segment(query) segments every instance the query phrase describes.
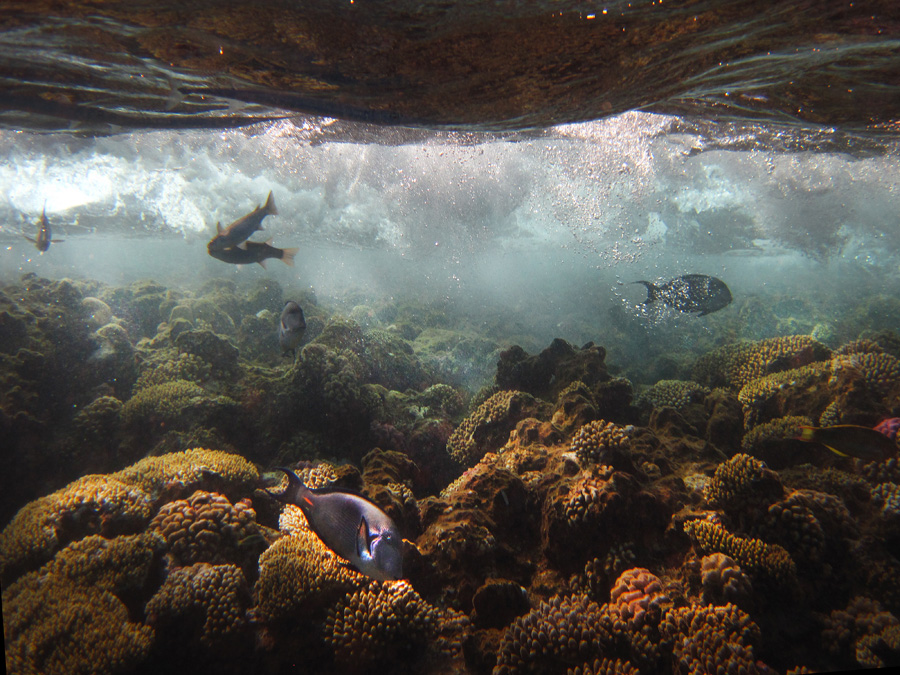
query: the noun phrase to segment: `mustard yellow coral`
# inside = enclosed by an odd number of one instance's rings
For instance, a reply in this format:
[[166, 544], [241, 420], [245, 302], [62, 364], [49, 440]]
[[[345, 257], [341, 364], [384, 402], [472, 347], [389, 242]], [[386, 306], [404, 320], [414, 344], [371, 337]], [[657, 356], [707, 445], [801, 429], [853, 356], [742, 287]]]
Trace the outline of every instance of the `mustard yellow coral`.
[[[370, 579], [347, 567], [345, 563], [323, 544], [320, 539], [305, 526], [301, 511], [294, 521], [292, 533], [279, 539], [260, 556], [259, 563], [260, 575], [257, 585], [259, 617], [265, 622], [289, 617], [299, 612], [330, 605], [338, 598], [367, 584]], [[301, 510], [288, 505], [285, 510], [295, 514]]]
[[745, 426], [748, 429], [770, 418], [783, 416], [785, 412], [777, 408], [773, 402], [779, 393], [785, 390], [800, 391], [816, 390], [825, 386], [831, 377], [831, 363], [822, 361], [797, 368], [778, 372], [753, 379], [742, 387], [738, 394], [738, 399], [742, 406]]
[[182, 414], [184, 409], [190, 405], [192, 401], [201, 399], [207, 396], [203, 388], [193, 382], [185, 380], [171, 380], [148, 386], [136, 392], [124, 405], [123, 414], [126, 424], [132, 424], [150, 420], [169, 421], [178, 419]]
[[769, 469], [763, 462], [743, 453], [739, 453], [718, 466], [712, 478], [704, 489], [704, 497], [710, 505], [721, 508], [737, 516], [749, 510], [763, 509], [783, 496], [783, 488], [777, 474]]
[[623, 427], [601, 419], [593, 421], [581, 427], [573, 438], [571, 448], [581, 462], [594, 462], [604, 464], [609, 462], [609, 454], [627, 449], [629, 438], [628, 431]]
[[[491, 396], [460, 424], [447, 441], [447, 452], [457, 461], [466, 465], [474, 465], [488, 449], [482, 439], [486, 430], [496, 427], [502, 427], [507, 436], [521, 417], [520, 413], [524, 404], [533, 399], [529, 394], [514, 390], [503, 390]], [[506, 440], [504, 437], [500, 444]]]
[[701, 402], [706, 395], [710, 393], [710, 389], [696, 382], [683, 380], [660, 380], [643, 392], [638, 398], [638, 404], [643, 404], [652, 407], [672, 407], [680, 409], [693, 402]]
[[139, 487], [111, 476], [88, 475], [49, 495], [31, 502], [21, 509], [0, 534], [0, 577], [8, 581], [19, 574], [48, 560], [65, 543], [92, 533], [111, 534], [138, 530], [150, 518], [152, 505], [149, 496]]
[[753, 342], [747, 342], [721, 347], [701, 357], [695, 364], [691, 378], [710, 387], [722, 386], [735, 390], [739, 390], [752, 381], [768, 374], [799, 367], [817, 361], [824, 360], [830, 356], [829, 349], [810, 336], [804, 335], [771, 338]]
[[246, 614], [250, 597], [246, 581], [240, 568], [232, 564], [213, 565], [206, 563], [197, 563], [192, 566], [174, 569], [168, 576], [162, 586], [146, 605], [147, 622], [157, 628], [176, 626], [179, 633], [196, 635], [200, 643], [208, 647], [219, 644], [240, 632], [246, 623]]

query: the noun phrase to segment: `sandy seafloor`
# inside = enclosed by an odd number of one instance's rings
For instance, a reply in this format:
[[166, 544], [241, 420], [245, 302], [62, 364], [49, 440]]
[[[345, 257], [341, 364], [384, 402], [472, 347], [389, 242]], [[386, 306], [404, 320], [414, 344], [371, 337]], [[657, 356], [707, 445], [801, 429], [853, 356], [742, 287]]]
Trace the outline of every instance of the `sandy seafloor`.
[[[566, 130], [564, 139], [466, 145], [450, 141], [393, 147], [340, 144], [292, 148], [285, 132], [145, 135], [60, 143], [3, 135], [9, 162], [0, 175], [8, 196], [0, 257], [0, 420], [4, 451], [0, 553], [6, 664], [11, 673], [253, 672], [526, 673], [810, 672], [896, 665], [900, 659], [900, 471], [896, 455], [856, 460], [795, 439], [800, 426], [874, 425], [900, 415], [900, 301], [897, 294], [897, 157], [716, 151], [687, 155], [684, 139], [653, 134], [629, 117]], [[310, 532], [302, 515], [264, 492], [279, 482], [278, 466], [293, 466], [313, 485], [331, 484], [366, 495], [395, 519], [404, 539], [404, 581], [374, 582], [344, 565]], [[228, 223], [260, 201], [272, 188], [280, 210], [253, 239], [300, 247], [294, 266], [234, 267], [209, 258], [204, 248], [216, 220]], [[663, 281], [687, 272], [725, 279], [735, 301], [704, 318], [642, 305], [641, 279]], [[275, 335], [285, 300], [302, 305], [308, 328], [295, 357], [282, 355]], [[45, 200], [58, 243], [42, 256], [26, 241]]]

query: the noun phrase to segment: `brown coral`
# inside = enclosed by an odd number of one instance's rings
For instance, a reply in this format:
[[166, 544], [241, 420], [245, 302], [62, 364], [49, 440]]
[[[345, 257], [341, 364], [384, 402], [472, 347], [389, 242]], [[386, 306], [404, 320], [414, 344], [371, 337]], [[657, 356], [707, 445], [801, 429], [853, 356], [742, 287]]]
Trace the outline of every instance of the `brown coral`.
[[250, 500], [245, 498], [232, 505], [224, 495], [197, 490], [187, 500], [177, 500], [164, 505], [150, 523], [148, 530], [159, 532], [165, 539], [174, 565], [188, 565], [199, 562], [219, 563], [239, 561], [239, 546], [241, 541], [259, 532]]
[[230, 564], [212, 565], [205, 563], [197, 563], [191, 566], [176, 569], [169, 574], [162, 586], [146, 605], [147, 622], [161, 631], [171, 631], [179, 634], [179, 641], [183, 641], [186, 634], [193, 636], [187, 641], [196, 641], [208, 647], [222, 644], [241, 631], [246, 623], [246, 613], [250, 598], [246, 580], [239, 567]]
[[661, 580], [645, 568], [632, 568], [622, 573], [615, 582], [610, 592], [610, 612], [639, 629], [644, 623], [645, 615], [649, 612], [659, 614], [662, 604], [668, 602], [669, 598], [664, 594]]
[[376, 663], [384, 662], [403, 654], [408, 658], [410, 652], [424, 647], [429, 636], [435, 632], [439, 619], [438, 612], [420, 597], [407, 581], [382, 582], [372, 581], [366, 586], [339, 600], [334, 608], [329, 610], [325, 623], [326, 639], [334, 650], [336, 662], [343, 668], [365, 669]]
[[770, 338], [754, 342], [743, 343], [721, 347], [701, 357], [695, 364], [691, 378], [710, 387], [722, 386], [735, 390], [739, 390], [754, 380], [769, 374], [791, 369], [795, 369], [813, 362], [827, 359], [831, 352], [823, 345], [810, 336], [803, 335]]
[[746, 608], [752, 597], [752, 584], [749, 578], [733, 559], [722, 553], [714, 553], [703, 557], [701, 564], [702, 597], [705, 604], [723, 605], [729, 603]]
[[691, 403], [702, 402], [703, 398], [710, 393], [710, 389], [696, 382], [683, 380], [660, 380], [642, 393], [637, 400], [638, 405], [646, 405], [650, 407], [672, 407], [678, 409], [682, 409]]
[[852, 372], [861, 374], [869, 390], [876, 396], [884, 396], [900, 383], [900, 360], [887, 353], [871, 352], [858, 352], [835, 357], [832, 361], [832, 370], [837, 374], [845, 368]]
[[710, 505], [721, 508], [731, 515], [753, 517], [753, 512], [765, 509], [772, 503], [782, 497], [784, 492], [779, 477], [762, 462], [746, 454], [740, 453], [718, 466], [712, 478], [704, 489], [704, 497]]
[[[865, 668], [876, 668], [888, 665], [896, 665], [900, 659], [900, 621], [891, 613], [884, 610], [878, 602], [866, 597], [857, 596], [851, 600], [845, 610], [834, 610], [826, 620], [822, 635], [823, 643], [832, 654], [844, 658], [847, 664], [856, 664]], [[886, 663], [885, 658], [889, 658], [890, 662]]]
[[785, 499], [771, 505], [766, 515], [758, 522], [755, 531], [767, 541], [774, 542], [784, 546], [798, 562], [813, 563], [821, 562], [825, 551], [825, 534], [821, 525], [811, 510], [805, 503], [805, 496], [801, 493], [793, 493]]
[[733, 559], [750, 574], [764, 576], [782, 583], [787, 583], [796, 577], [796, 566], [787, 551], [778, 545], [769, 545], [758, 539], [740, 537], [727, 531], [722, 525], [704, 520], [693, 520], [685, 523], [684, 530], [704, 553], [722, 552]]
[[613, 423], [602, 420], [596, 420], [581, 427], [572, 440], [571, 449], [582, 463], [593, 462], [600, 464], [615, 464], [620, 455], [627, 452], [629, 437], [627, 429]]
[[520, 391], [506, 390], [492, 395], [464, 420], [448, 439], [447, 450], [452, 458], [464, 465], [474, 465], [488, 450], [495, 449], [503, 445], [511, 432], [520, 420], [530, 416], [535, 403], [531, 395]]
[[282, 529], [287, 529], [292, 533], [278, 540], [261, 555], [259, 561], [260, 576], [257, 585], [259, 617], [265, 622], [296, 615], [300, 611], [309, 610], [326, 606], [338, 598], [363, 586], [369, 581], [367, 577], [349, 568], [309, 530], [298, 507], [286, 506], [285, 513], [291, 513], [288, 526], [282, 518]]
[[752, 380], [740, 389], [738, 396], [744, 415], [744, 423], [746, 429], [775, 418], [801, 414], [811, 414], [817, 417], [831, 401], [827, 385], [832, 376], [831, 364], [827, 362], [817, 362], [797, 368], [781, 371]]
[[745, 612], [730, 603], [723, 606], [689, 606], [670, 610], [665, 613], [661, 627], [663, 634], [673, 642], [674, 655], [678, 661], [681, 672], [690, 675], [705, 675], [709, 673], [740, 673], [750, 675], [760, 672], [754, 653], [754, 644], [759, 642], [761, 635], [759, 628]]

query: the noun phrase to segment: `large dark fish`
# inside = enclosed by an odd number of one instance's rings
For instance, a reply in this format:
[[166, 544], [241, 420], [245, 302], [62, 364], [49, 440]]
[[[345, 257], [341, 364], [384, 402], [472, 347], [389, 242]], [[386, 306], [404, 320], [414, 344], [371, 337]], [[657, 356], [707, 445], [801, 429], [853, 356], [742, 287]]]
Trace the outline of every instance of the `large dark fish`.
[[300, 343], [306, 330], [306, 323], [302, 308], [295, 301], [287, 301], [284, 306], [280, 319], [279, 332], [279, 342], [284, 354], [289, 352], [293, 355], [297, 347]]
[[648, 298], [643, 304], [650, 304], [658, 300], [675, 309], [682, 312], [699, 312], [700, 317], [719, 310], [727, 306], [733, 300], [730, 291], [723, 281], [715, 277], [698, 274], [689, 274], [675, 278], [661, 285], [657, 285], [647, 281], [639, 281], [633, 282], [645, 285], [648, 292]]
[[[51, 245], [52, 235], [50, 224], [46, 216], [46, 202], [41, 217], [41, 221], [39, 225], [36, 239], [23, 235], [28, 240], [35, 244], [36, 248], [42, 253], [47, 251]], [[54, 242], [60, 243], [64, 241], [58, 239]]]
[[270, 493], [281, 501], [298, 506], [304, 514], [313, 532], [335, 553], [349, 562], [361, 572], [376, 580], [394, 580], [402, 578], [402, 539], [392, 519], [372, 502], [358, 495], [335, 488], [310, 489], [303, 483], [302, 479], [289, 469], [279, 467], [288, 477], [288, 486], [281, 494]]
[[267, 215], [278, 215], [271, 190], [264, 205], [255, 209], [251, 212], [235, 221], [223, 229], [220, 223], [217, 223], [217, 234], [208, 244], [208, 252], [220, 251], [237, 246], [246, 240], [257, 230], [262, 230], [262, 221]]
[[237, 246], [221, 250], [209, 250], [209, 255], [224, 262], [241, 265], [246, 264], [258, 263], [265, 268], [265, 260], [270, 258], [279, 259], [289, 266], [293, 266], [294, 258], [298, 250], [297, 248], [289, 248], [281, 249], [271, 246], [268, 241], [263, 243], [246, 241], [242, 246]]
[[836, 454], [843, 457], [854, 457], [867, 461], [879, 461], [897, 456], [898, 449], [897, 442], [875, 429], [856, 425], [836, 425], [827, 427], [819, 427], [801, 426], [799, 440], [816, 443], [823, 445]]

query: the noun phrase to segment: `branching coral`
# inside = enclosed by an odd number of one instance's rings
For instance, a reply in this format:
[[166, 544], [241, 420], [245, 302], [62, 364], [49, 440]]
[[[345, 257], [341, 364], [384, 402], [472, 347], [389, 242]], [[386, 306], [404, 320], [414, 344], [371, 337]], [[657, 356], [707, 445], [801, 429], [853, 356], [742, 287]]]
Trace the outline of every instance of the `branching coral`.
[[219, 563], [239, 561], [239, 548], [241, 540], [259, 533], [250, 500], [245, 498], [233, 505], [222, 495], [197, 490], [187, 500], [178, 500], [165, 504], [151, 521], [148, 530], [160, 533], [166, 541], [172, 562], [177, 565], [188, 565], [199, 562]]
[[245, 624], [250, 597], [246, 581], [239, 567], [230, 564], [216, 565], [198, 563], [188, 567], [177, 568], [169, 574], [162, 586], [146, 605], [147, 622], [159, 630], [173, 630], [179, 632], [181, 640], [190, 635], [189, 641], [197, 640], [207, 647], [222, 644], [241, 631]]
[[438, 627], [439, 613], [420, 597], [407, 581], [386, 582], [373, 581], [366, 586], [339, 600], [333, 609], [329, 609], [325, 624], [326, 639], [334, 650], [336, 662], [343, 668], [359, 668], [390, 661], [401, 656], [405, 658], [424, 648], [428, 638]]
[[830, 356], [830, 350], [810, 336], [799, 335], [766, 339], [755, 342], [742, 343], [721, 347], [701, 357], [696, 363], [691, 378], [710, 387], [723, 386], [735, 390], [739, 390], [754, 380], [769, 374], [800, 367], [813, 362], [824, 360]]
[[727, 513], [740, 516], [766, 508], [772, 503], [782, 497], [784, 492], [779, 477], [762, 462], [746, 454], [740, 453], [718, 466], [712, 478], [704, 490], [704, 497], [710, 505], [724, 509]]
[[100, 674], [122, 672], [133, 668], [146, 657], [153, 642], [154, 634], [152, 628], [130, 621], [128, 609], [117, 596], [141, 587], [146, 581], [156, 552], [162, 546], [157, 536], [141, 534], [108, 540], [99, 536], [92, 536], [70, 545], [58, 553], [55, 559], [40, 570], [25, 575], [3, 592], [2, 600], [7, 669], [12, 673], [69, 674]]
[[710, 393], [710, 389], [696, 382], [681, 380], [660, 380], [641, 394], [637, 401], [638, 405], [645, 405], [649, 407], [673, 407], [677, 409], [681, 409], [694, 402], [701, 402], [706, 395]]
[[143, 370], [134, 385], [134, 390], [138, 391], [177, 380], [200, 384], [208, 380], [211, 376], [211, 366], [198, 356], [187, 353], [180, 353], [175, 356]]
[[473, 466], [495, 443], [498, 448], [506, 441], [510, 433], [521, 419], [530, 416], [529, 411], [533, 408], [534, 400], [532, 396], [521, 391], [505, 390], [492, 395], [464, 420], [448, 439], [447, 450], [451, 457], [462, 464]]
[[884, 610], [878, 602], [866, 597], [854, 597], [844, 610], [834, 610], [826, 620], [822, 635], [823, 643], [833, 655], [843, 657], [848, 664], [856, 664], [865, 668], [877, 668], [900, 663], [900, 621], [891, 613]]
[[684, 529], [703, 553], [723, 553], [734, 559], [747, 572], [754, 575], [762, 575], [781, 583], [789, 583], [796, 575], [796, 566], [787, 551], [778, 545], [769, 545], [758, 539], [740, 537], [727, 531], [722, 525], [703, 520], [693, 520], [685, 523]]
[[[740, 389], [738, 399], [743, 408], [745, 429], [775, 418], [796, 414], [800, 412], [818, 415], [825, 404], [818, 405], [815, 400], [827, 395], [826, 385], [831, 376], [830, 364], [826, 362], [818, 362], [797, 368], [778, 372], [752, 380]], [[813, 393], [809, 399], [804, 395], [808, 392]]]
[[572, 440], [571, 448], [581, 462], [594, 462], [602, 464], [611, 463], [610, 458], [617, 453], [627, 451], [629, 439], [628, 431], [623, 427], [604, 420], [596, 420], [581, 427]]
[[768, 670], [759, 670], [754, 652], [754, 645], [760, 641], [761, 635], [759, 628], [747, 614], [732, 604], [721, 606], [689, 606], [669, 610], [665, 613], [661, 626], [662, 633], [672, 641], [674, 654], [682, 673], [690, 675], [704, 675], [708, 673], [740, 673], [750, 675]]
[[722, 605], [729, 603], [744, 607], [752, 600], [752, 584], [749, 578], [733, 559], [722, 553], [715, 553], [704, 556], [701, 562], [702, 601], [707, 604]]
[[785, 547], [798, 562], [817, 563], [822, 561], [825, 548], [825, 534], [821, 525], [805, 502], [804, 495], [792, 492], [787, 498], [769, 506], [767, 514], [757, 524], [755, 532], [767, 541], [775, 542]]
[[887, 353], [871, 352], [857, 352], [833, 358], [831, 364], [833, 372], [838, 373], [845, 368], [853, 372], [860, 373], [870, 391], [877, 396], [884, 396], [900, 384], [900, 360]]

